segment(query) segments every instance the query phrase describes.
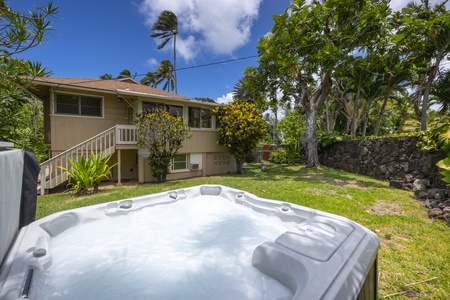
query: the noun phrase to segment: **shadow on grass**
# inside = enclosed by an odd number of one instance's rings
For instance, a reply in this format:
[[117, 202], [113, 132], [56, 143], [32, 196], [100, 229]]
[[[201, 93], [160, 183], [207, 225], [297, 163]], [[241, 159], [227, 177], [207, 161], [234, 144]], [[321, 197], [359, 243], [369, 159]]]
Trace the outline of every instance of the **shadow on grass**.
[[344, 171], [323, 166], [319, 169], [311, 168], [307, 168], [303, 165], [293, 165], [271, 164], [267, 164], [267, 171], [265, 172], [261, 171], [260, 164], [247, 164], [244, 166], [246, 173], [241, 175], [232, 175], [235, 176], [239, 176], [253, 180], [258, 180], [265, 181], [269, 180], [274, 181], [285, 181], [286, 179], [298, 181], [302, 181], [313, 184], [318, 183], [329, 184], [344, 187], [364, 188], [368, 187], [377, 188], [388, 188], [388, 185], [381, 184], [380, 180], [371, 178], [360, 174], [354, 174]]

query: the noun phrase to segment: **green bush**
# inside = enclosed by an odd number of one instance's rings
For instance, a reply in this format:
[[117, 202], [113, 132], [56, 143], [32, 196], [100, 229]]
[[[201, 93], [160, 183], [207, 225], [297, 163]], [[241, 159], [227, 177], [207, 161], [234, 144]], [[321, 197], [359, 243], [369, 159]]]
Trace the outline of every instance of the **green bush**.
[[102, 154], [94, 155], [96, 154], [92, 154], [88, 157], [83, 155], [78, 161], [69, 159], [69, 162], [71, 166], [70, 170], [61, 166], [58, 167], [60, 168], [68, 173], [68, 187], [75, 191], [77, 195], [82, 195], [98, 192], [98, 187], [101, 181], [110, 177], [112, 168], [117, 165], [117, 163], [110, 166], [107, 164], [111, 156], [109, 156], [103, 159]]
[[285, 149], [283, 148], [278, 148], [277, 150], [271, 153], [270, 160], [273, 163], [280, 164], [284, 164], [288, 162], [287, 153]]
[[322, 149], [330, 145], [335, 143], [344, 141], [344, 140], [348, 139], [348, 136], [340, 134], [341, 133], [325, 132], [321, 132], [319, 133], [318, 142], [318, 149]]

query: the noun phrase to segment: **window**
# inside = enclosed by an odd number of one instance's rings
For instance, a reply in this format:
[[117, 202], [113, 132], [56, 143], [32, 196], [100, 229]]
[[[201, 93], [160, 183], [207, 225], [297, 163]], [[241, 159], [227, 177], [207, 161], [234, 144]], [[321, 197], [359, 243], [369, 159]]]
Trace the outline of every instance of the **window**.
[[160, 109], [164, 109], [164, 104], [156, 103], [143, 102], [142, 105], [142, 110], [147, 110]]
[[211, 111], [212, 110], [208, 109], [189, 107], [189, 126], [193, 128], [212, 128], [212, 122], [211, 120], [212, 116]]
[[188, 163], [186, 154], [181, 154], [183, 155], [175, 155], [173, 159], [172, 160], [171, 166], [171, 170], [183, 170], [187, 169], [187, 165]]
[[175, 116], [178, 116], [182, 118], [183, 116], [183, 107], [179, 106], [174, 106], [171, 105], [167, 106], [167, 108], [169, 112], [170, 113]]
[[166, 105], [159, 103], [142, 102], [142, 110], [162, 109], [164, 109], [168, 111], [171, 114], [175, 116], [180, 116], [182, 119], [183, 115], [183, 108], [182, 106]]
[[61, 94], [57, 93], [56, 96], [56, 113], [61, 114], [77, 115], [82, 116], [87, 116], [102, 117], [102, 97], [97, 97], [85, 96], [66, 94]]

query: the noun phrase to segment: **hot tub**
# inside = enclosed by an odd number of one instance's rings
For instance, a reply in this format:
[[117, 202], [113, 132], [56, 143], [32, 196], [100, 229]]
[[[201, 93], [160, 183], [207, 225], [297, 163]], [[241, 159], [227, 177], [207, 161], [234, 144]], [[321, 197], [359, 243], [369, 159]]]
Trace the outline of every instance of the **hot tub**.
[[[178, 203], [189, 206], [197, 201], [224, 203], [229, 206], [236, 207], [246, 213], [256, 214], [259, 222], [272, 219], [288, 229], [280, 227], [273, 238], [260, 241], [253, 247], [248, 260], [252, 272], [261, 273], [264, 287], [272, 280], [288, 291], [279, 297], [264, 293], [239, 276], [226, 283], [234, 271], [227, 271], [217, 279], [217, 287], [203, 294], [208, 299], [377, 299], [377, 254], [380, 241], [375, 234], [362, 226], [345, 218], [289, 203], [261, 198], [247, 192], [219, 185], [201, 185], [192, 187], [60, 212], [34, 222], [22, 228], [11, 245], [0, 269], [0, 299], [44, 299], [37, 297], [41, 285], [50, 285], [45, 279], [47, 273], [59, 279], [62, 275], [54, 272], [70, 272], [70, 270], [54, 271], [53, 265], [62, 260], [70, 261], [89, 256], [90, 248], [61, 259], [57, 255], [58, 239], [66, 238], [61, 243], [70, 243], [72, 231], [83, 226], [101, 227], [102, 220], [121, 220], [125, 216], [141, 214], [148, 210], [157, 209], [157, 214], [168, 213], [160, 209], [169, 209]], [[118, 277], [109, 276], [109, 269], [103, 270], [88, 282], [97, 281], [93, 286], [105, 292], [83, 294], [84, 299], [128, 299], [127, 287], [133, 290], [134, 299], [171, 299], [189, 298], [182, 289], [186, 285], [201, 284], [179, 278], [176, 274], [186, 274], [184, 268], [198, 268], [188, 259], [176, 266], [175, 276], [163, 282], [169, 291], [182, 290], [170, 296], [154, 296], [152, 282], [167, 276], [164, 270], [165, 262], [180, 259], [178, 254], [156, 259], [160, 262], [155, 276], [134, 276], [133, 271], [128, 270]], [[92, 247], [100, 243], [105, 245], [100, 255], [89, 258], [93, 265], [105, 259], [110, 269], [123, 268], [125, 258], [132, 256], [136, 249], [123, 248], [124, 253], [118, 254], [117, 246], [110, 247], [107, 241], [93, 242]], [[221, 243], [226, 244], [226, 251], [231, 252], [241, 244], [232, 239], [228, 240], [210, 236], [209, 232], [195, 232], [202, 242], [202, 247], [210, 249]], [[76, 289], [55, 292], [50, 286], [53, 295], [47, 299], [81, 299]], [[110, 235], [127, 243], [125, 237], [120, 236], [122, 229], [129, 225], [112, 225]], [[217, 275], [219, 267], [215, 266], [201, 272], [204, 279]], [[84, 275], [76, 272], [67, 278], [69, 287], [75, 281], [84, 279]], [[167, 254], [167, 245], [160, 246], [156, 240], [148, 242], [150, 249], [156, 248]], [[150, 230], [154, 230], [151, 218], [138, 221]], [[135, 287], [129, 287], [137, 281], [143, 281], [141, 298]], [[243, 222], [243, 227], [237, 227], [229, 232], [240, 231], [250, 226]], [[240, 223], [243, 219], [235, 219], [226, 226], [233, 226]], [[145, 262], [139, 263], [140, 258], [135, 258], [136, 271]], [[146, 230], [138, 230], [144, 243]], [[183, 226], [177, 223], [174, 230], [181, 231]], [[191, 247], [189, 239], [184, 241], [187, 249]], [[105, 293], [110, 289], [119, 287], [116, 292]], [[106, 252], [114, 252], [114, 255], [102, 255]], [[191, 299], [199, 299], [199, 293]], [[208, 255], [200, 261], [209, 260]], [[246, 258], [237, 252], [236, 256]], [[219, 210], [224, 210], [225, 206], [220, 206]], [[252, 239], [247, 236], [239, 239]], [[168, 218], [167, 225], [172, 222]], [[105, 298], [98, 297], [105, 294]]]

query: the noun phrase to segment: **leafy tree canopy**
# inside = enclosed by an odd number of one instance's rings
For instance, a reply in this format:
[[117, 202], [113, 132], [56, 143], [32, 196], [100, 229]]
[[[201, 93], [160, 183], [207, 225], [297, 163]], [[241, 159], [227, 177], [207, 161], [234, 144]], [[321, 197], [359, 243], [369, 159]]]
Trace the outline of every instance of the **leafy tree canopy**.
[[334, 71], [356, 51], [363, 52], [371, 46], [375, 40], [383, 36], [386, 19], [390, 12], [387, 1], [377, 0], [356, 1], [352, 0], [331, 0], [322, 2], [316, 1], [306, 5], [306, 0], [294, 0], [285, 13], [273, 17], [275, 23], [271, 34], [260, 39], [258, 47], [260, 62], [257, 73], [268, 74], [273, 70], [277, 70], [276, 76], [272, 77], [285, 95], [293, 97], [298, 111], [306, 115], [306, 131], [301, 140], [306, 150], [306, 165], [312, 167], [319, 167], [318, 154], [317, 120], [319, 111], [330, 93]]
[[261, 117], [261, 113], [253, 103], [237, 100], [233, 103], [229, 103], [224, 106], [220, 106], [213, 109], [213, 113], [216, 117], [220, 125], [217, 129], [219, 136], [218, 143], [228, 148], [229, 152], [234, 155], [237, 163], [237, 173], [243, 173], [243, 167], [244, 159], [255, 149], [259, 142], [259, 141], [263, 139], [266, 133], [266, 127], [263, 118]]
[[[0, 118], [0, 140], [11, 141], [21, 147], [33, 147], [40, 161], [45, 159], [45, 147], [43, 143], [41, 110], [43, 106], [26, 91], [26, 87], [31, 83], [27, 76], [48, 76], [52, 74], [38, 62], [32, 62], [14, 58], [15, 54], [21, 53], [40, 44], [52, 29], [50, 19], [58, 12], [58, 8], [53, 6], [51, 2], [46, 5], [38, 5], [28, 12], [23, 12], [13, 9], [6, 1], [0, 0]], [[37, 148], [42, 149], [40, 152]]]

